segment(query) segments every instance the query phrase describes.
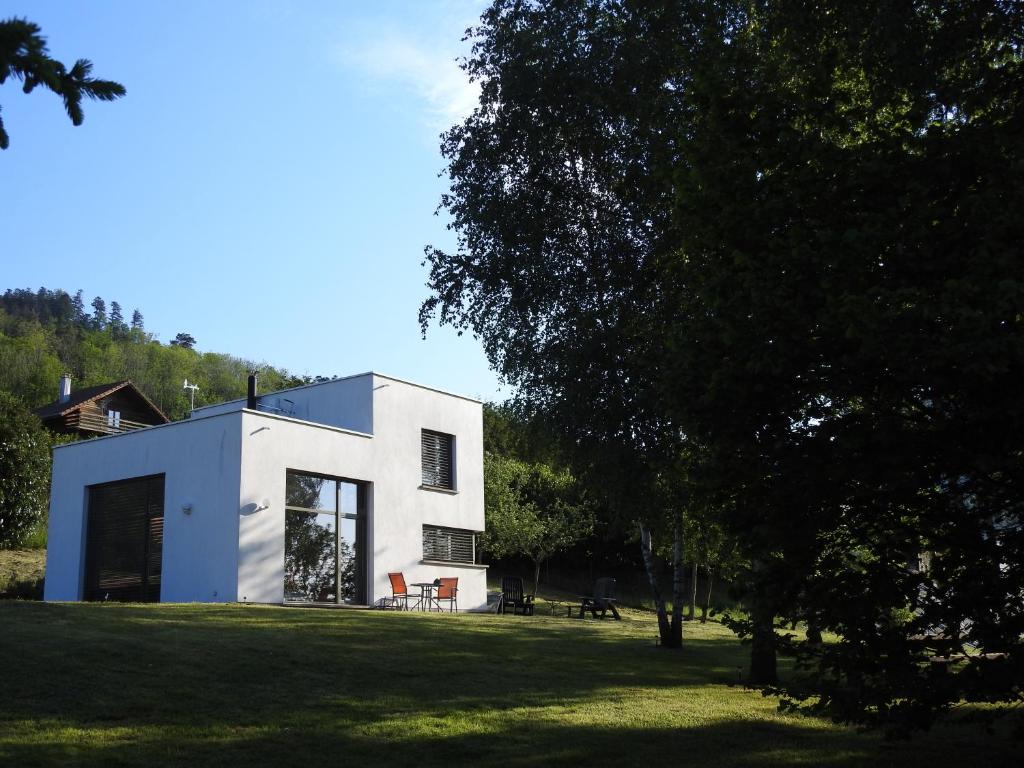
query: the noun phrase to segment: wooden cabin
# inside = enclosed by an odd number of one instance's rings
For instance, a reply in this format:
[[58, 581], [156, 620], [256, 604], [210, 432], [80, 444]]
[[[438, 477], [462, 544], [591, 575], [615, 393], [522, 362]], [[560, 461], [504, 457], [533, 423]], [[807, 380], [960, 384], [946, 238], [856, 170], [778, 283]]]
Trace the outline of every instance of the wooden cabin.
[[164, 424], [170, 421], [130, 380], [98, 385], [71, 392], [71, 377], [66, 375], [61, 377], [58, 400], [36, 410], [36, 414], [51, 431], [63, 434], [76, 434], [83, 437], [92, 437], [117, 434], [159, 424]]

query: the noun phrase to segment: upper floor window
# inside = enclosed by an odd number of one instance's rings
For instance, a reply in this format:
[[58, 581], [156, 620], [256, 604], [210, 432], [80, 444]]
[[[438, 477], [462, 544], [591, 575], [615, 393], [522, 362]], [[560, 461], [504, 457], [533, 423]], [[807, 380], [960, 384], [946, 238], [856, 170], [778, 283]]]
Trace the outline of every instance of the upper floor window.
[[453, 451], [454, 439], [452, 435], [424, 429], [421, 433], [421, 453], [422, 485], [430, 487], [454, 490]]

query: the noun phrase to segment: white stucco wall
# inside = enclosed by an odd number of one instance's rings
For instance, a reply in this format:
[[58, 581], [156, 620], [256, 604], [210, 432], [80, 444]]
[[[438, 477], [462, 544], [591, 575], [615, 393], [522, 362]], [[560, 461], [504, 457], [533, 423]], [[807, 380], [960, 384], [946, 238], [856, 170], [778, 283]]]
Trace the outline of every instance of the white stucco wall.
[[[238, 582], [239, 600], [247, 602], [279, 603], [283, 601], [284, 569], [284, 510], [286, 471], [291, 469], [356, 480], [371, 481], [374, 474], [373, 463], [372, 436], [246, 410], [242, 414], [242, 427]], [[372, 519], [373, 493], [371, 488], [367, 499], [367, 513]], [[367, 562], [368, 572], [373, 563]]]
[[[93, 439], [55, 448], [49, 519], [45, 600], [81, 600], [88, 485], [157, 474], [165, 474], [164, 536], [161, 581], [161, 602], [199, 601], [219, 602], [236, 600], [237, 568], [239, 461], [241, 450], [241, 413], [235, 413], [199, 420], [178, 422], [116, 436]], [[193, 504], [192, 515], [181, 512], [185, 503]]]
[[[238, 601], [279, 603], [283, 601], [285, 477], [289, 469], [366, 482], [368, 601], [391, 595], [388, 572], [403, 571], [408, 584], [452, 575], [459, 578], [459, 609], [470, 610], [486, 608], [486, 570], [483, 566], [427, 563], [422, 560], [422, 525], [427, 524], [480, 531], [484, 525], [481, 403], [378, 374], [366, 374], [285, 392], [297, 404], [292, 418], [244, 409], [239, 401], [197, 411], [190, 420], [122, 435], [79, 442], [55, 450], [45, 599], [74, 601], [82, 596], [86, 492], [87, 485], [160, 473], [165, 474], [165, 520], [161, 600], [166, 601]], [[421, 488], [420, 434], [425, 428], [455, 435], [455, 492], [447, 493]], [[330, 426], [330, 422], [363, 425], [374, 432]], [[313, 423], [297, 418], [300, 412], [328, 423]], [[190, 516], [181, 511], [187, 502], [195, 508]]]
[[[388, 571], [403, 571], [407, 583], [431, 581], [440, 576], [459, 577], [459, 609], [484, 609], [486, 605], [486, 569], [481, 566], [438, 565], [422, 563], [422, 525], [427, 524], [481, 531], [484, 526], [482, 409], [480, 402], [444, 393], [381, 375], [374, 375], [374, 436], [377, 465], [387, 472], [387, 482], [379, 482], [375, 494], [376, 517], [373, 521], [374, 555], [378, 564], [371, 583], [376, 597], [391, 594]], [[455, 492], [451, 494], [421, 488], [421, 429], [428, 429], [455, 435]]]
[[[361, 381], [372, 394], [374, 435], [360, 434], [254, 411], [244, 411], [240, 493], [240, 509], [250, 510], [242, 515], [239, 532], [239, 600], [278, 603], [283, 600], [285, 474], [290, 469], [366, 482], [367, 488], [367, 570], [369, 603], [391, 594], [388, 572], [403, 571], [407, 582], [431, 581], [441, 576], [459, 577], [459, 610], [486, 608], [486, 571], [485, 567], [422, 562], [422, 524], [431, 524], [477, 531], [484, 527], [482, 472], [482, 407], [480, 403], [376, 374]], [[456, 435], [456, 493], [421, 490], [420, 433], [423, 427]], [[328, 400], [338, 396], [334, 382], [307, 390], [305, 405], [312, 413], [328, 413]], [[255, 511], [267, 501], [269, 509]]]

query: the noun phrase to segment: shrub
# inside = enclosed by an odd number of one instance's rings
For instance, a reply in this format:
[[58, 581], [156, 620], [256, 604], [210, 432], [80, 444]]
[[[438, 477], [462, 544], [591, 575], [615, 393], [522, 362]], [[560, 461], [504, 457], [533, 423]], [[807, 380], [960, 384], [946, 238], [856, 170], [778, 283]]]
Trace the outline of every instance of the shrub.
[[16, 546], [42, 525], [46, 515], [50, 474], [50, 439], [38, 418], [30, 412], [22, 402], [8, 392], [0, 392], [0, 548]]

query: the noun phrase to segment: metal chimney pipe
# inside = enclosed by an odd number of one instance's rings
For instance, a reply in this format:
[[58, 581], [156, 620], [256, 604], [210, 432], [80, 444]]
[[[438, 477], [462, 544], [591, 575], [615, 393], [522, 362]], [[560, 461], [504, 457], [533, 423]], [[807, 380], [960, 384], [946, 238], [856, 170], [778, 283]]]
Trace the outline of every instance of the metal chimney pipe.
[[247, 404], [247, 409], [254, 410], [257, 408], [257, 373], [253, 370], [248, 377]]
[[71, 392], [71, 374], [65, 373], [60, 377], [59, 388], [58, 403], [64, 403], [69, 401]]

